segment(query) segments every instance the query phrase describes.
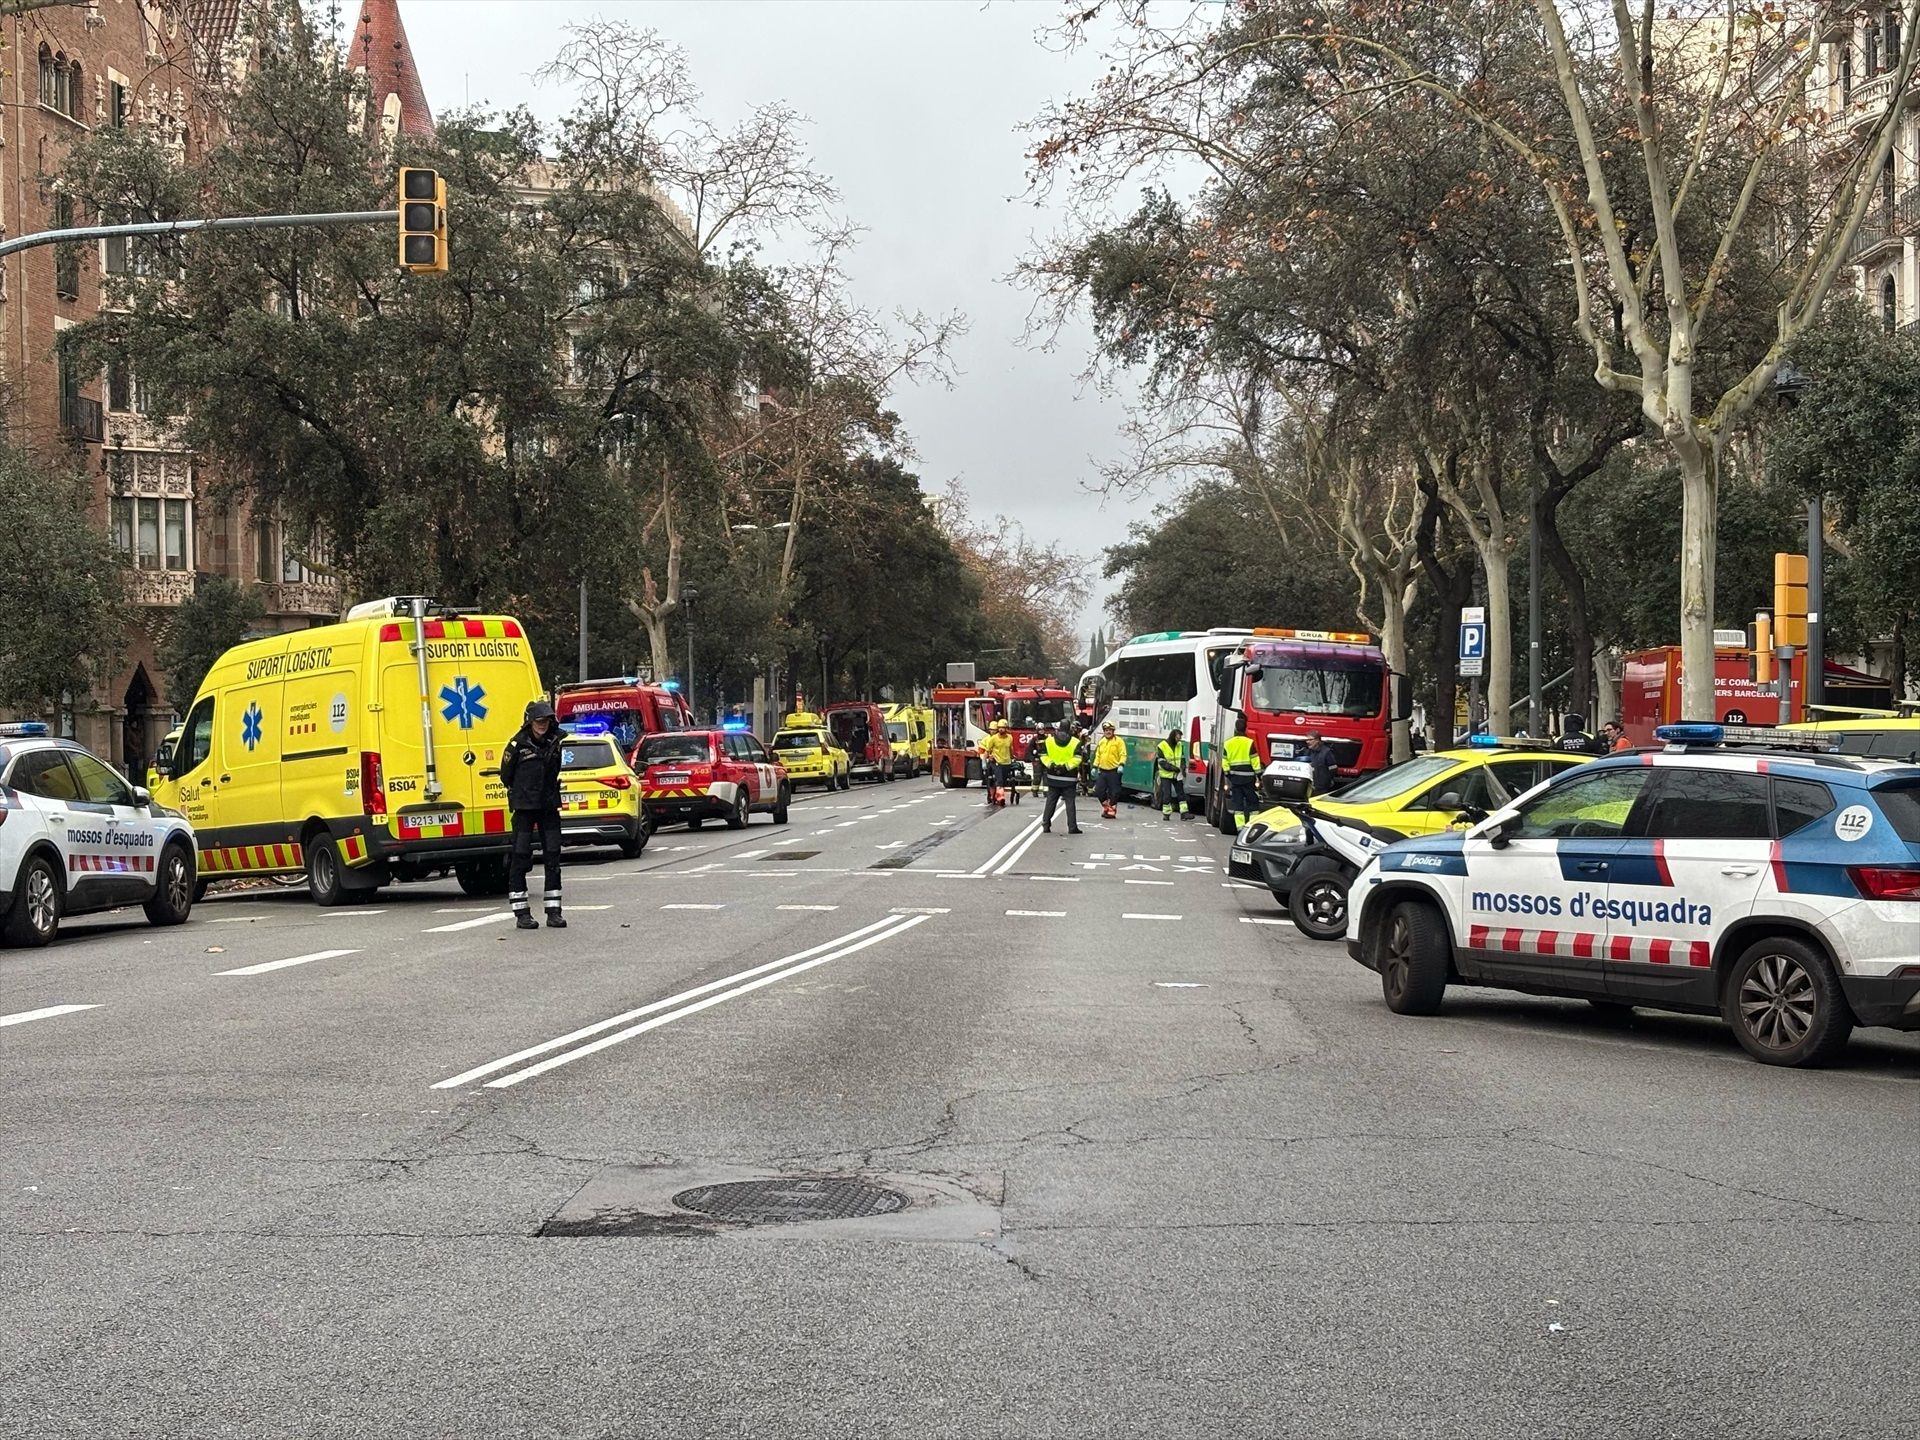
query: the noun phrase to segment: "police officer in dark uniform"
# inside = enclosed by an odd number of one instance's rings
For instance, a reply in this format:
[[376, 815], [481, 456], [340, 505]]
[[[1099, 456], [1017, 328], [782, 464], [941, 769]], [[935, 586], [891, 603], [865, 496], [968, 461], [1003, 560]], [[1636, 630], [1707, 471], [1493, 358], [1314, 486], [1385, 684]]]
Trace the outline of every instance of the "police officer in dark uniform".
[[1047, 796], [1042, 819], [1042, 831], [1049, 833], [1056, 808], [1064, 800], [1069, 834], [1080, 834], [1075, 809], [1075, 799], [1080, 780], [1082, 757], [1080, 740], [1066, 721], [1062, 721], [1051, 735], [1043, 735], [1044, 744], [1038, 747], [1044, 768]]
[[1585, 717], [1578, 713], [1571, 712], [1564, 716], [1559, 748], [1566, 752], [1593, 754], [1606, 754], [1606, 746], [1585, 731]]
[[509, 900], [519, 930], [539, 929], [530, 911], [527, 889], [535, 833], [540, 835], [544, 868], [544, 903], [548, 927], [566, 928], [561, 906], [561, 824], [560, 820], [562, 741], [553, 706], [543, 698], [527, 705], [524, 725], [503, 751], [500, 772], [512, 814], [512, 847], [509, 874]]

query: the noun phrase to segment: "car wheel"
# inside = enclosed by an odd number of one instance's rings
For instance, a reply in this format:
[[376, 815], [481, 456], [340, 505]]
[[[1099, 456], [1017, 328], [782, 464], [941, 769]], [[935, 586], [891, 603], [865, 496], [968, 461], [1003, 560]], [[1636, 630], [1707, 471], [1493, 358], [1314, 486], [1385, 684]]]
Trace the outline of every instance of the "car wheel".
[[346, 903], [347, 897], [343, 867], [335, 840], [326, 833], [315, 833], [306, 848], [308, 883], [310, 895], [316, 904], [323, 907], [334, 907]]
[[702, 827], [704, 822], [701, 817], [692, 817], [687, 822], [687, 827], [689, 831], [699, 831]]
[[1390, 911], [1376, 938], [1377, 967], [1381, 975], [1384, 1000], [1390, 1009], [1399, 1014], [1430, 1015], [1438, 1011], [1447, 982], [1450, 963], [1450, 943], [1440, 916], [1431, 906], [1418, 901], [1402, 901]]
[[628, 837], [619, 842], [620, 852], [624, 858], [631, 859], [638, 858], [643, 852], [650, 837], [650, 830], [643, 820], [636, 823]]
[[1309, 938], [1321, 941], [1336, 941], [1346, 934], [1350, 877], [1341, 865], [1327, 857], [1308, 857], [1293, 871], [1287, 911], [1296, 928]]
[[749, 806], [744, 790], [738, 792], [732, 809], [725, 819], [729, 829], [745, 829], [749, 821]]
[[1828, 959], [1809, 943], [1791, 936], [1775, 936], [1760, 941], [1746, 949], [1729, 972], [1722, 1000], [1722, 1013], [1747, 1052], [1765, 1063], [1787, 1066], [1813, 1066], [1831, 1060], [1845, 1045], [1855, 1022]]
[[24, 947], [46, 946], [56, 936], [63, 905], [61, 885], [52, 865], [44, 857], [34, 856], [22, 868], [14, 894], [14, 903], [4, 925], [4, 938], [9, 945]]
[[147, 919], [156, 926], [179, 925], [187, 920], [194, 900], [195, 881], [193, 864], [184, 846], [176, 843], [167, 846], [159, 860], [155, 895], [142, 906]]
[[773, 811], [773, 821], [778, 825], [785, 825], [789, 823], [789, 810], [791, 795], [788, 787], [782, 786], [778, 793], [778, 798]]
[[1624, 1022], [1632, 1018], [1634, 1007], [1628, 1003], [1610, 999], [1589, 997], [1587, 1002], [1600, 1018], [1612, 1022]]
[[472, 897], [490, 897], [505, 894], [508, 884], [507, 863], [505, 859], [496, 857], [488, 860], [459, 862], [455, 867], [455, 878], [462, 892]]

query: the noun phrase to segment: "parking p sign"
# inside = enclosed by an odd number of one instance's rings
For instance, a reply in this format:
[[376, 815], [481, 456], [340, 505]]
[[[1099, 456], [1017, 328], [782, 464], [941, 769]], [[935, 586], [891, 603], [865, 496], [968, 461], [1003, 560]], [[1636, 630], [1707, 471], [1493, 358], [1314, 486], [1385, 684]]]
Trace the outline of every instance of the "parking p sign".
[[1477, 677], [1484, 674], [1487, 633], [1484, 607], [1462, 607], [1458, 651], [1460, 674], [1464, 677]]

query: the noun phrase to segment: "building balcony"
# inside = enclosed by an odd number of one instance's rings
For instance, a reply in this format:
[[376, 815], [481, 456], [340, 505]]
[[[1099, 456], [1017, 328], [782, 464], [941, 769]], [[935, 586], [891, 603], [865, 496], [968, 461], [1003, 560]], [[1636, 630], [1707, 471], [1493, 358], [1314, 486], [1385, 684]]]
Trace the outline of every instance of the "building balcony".
[[268, 613], [276, 615], [294, 615], [313, 618], [338, 619], [341, 612], [340, 586], [336, 580], [315, 579], [301, 582], [261, 583], [259, 593]]
[[170, 608], [179, 606], [192, 598], [196, 588], [196, 577], [192, 571], [172, 570], [131, 569], [125, 572], [128, 597], [137, 605]]
[[82, 396], [62, 394], [59, 399], [59, 422], [62, 433], [68, 437], [91, 443], [100, 443], [104, 435], [103, 411], [100, 402]]
[[1889, 204], [1877, 198], [1864, 215], [1849, 248], [1849, 264], [1864, 264], [1883, 246], [1897, 245], [1906, 237], [1920, 232], [1920, 184], [1909, 187], [1895, 202]]

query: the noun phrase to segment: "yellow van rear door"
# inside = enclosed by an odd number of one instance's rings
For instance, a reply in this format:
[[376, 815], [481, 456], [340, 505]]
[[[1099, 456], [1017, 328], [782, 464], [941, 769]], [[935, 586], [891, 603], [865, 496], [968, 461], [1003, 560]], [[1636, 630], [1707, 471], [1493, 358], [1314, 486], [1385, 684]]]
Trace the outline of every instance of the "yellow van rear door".
[[388, 806], [395, 814], [393, 837], [401, 841], [506, 832], [506, 793], [497, 776], [501, 752], [522, 723], [525, 706], [543, 693], [531, 647], [517, 620], [493, 617], [426, 621], [427, 697], [439, 796], [428, 796], [418, 673], [410, 641], [414, 622], [402, 619], [395, 628], [402, 639], [380, 644], [381, 749]]

